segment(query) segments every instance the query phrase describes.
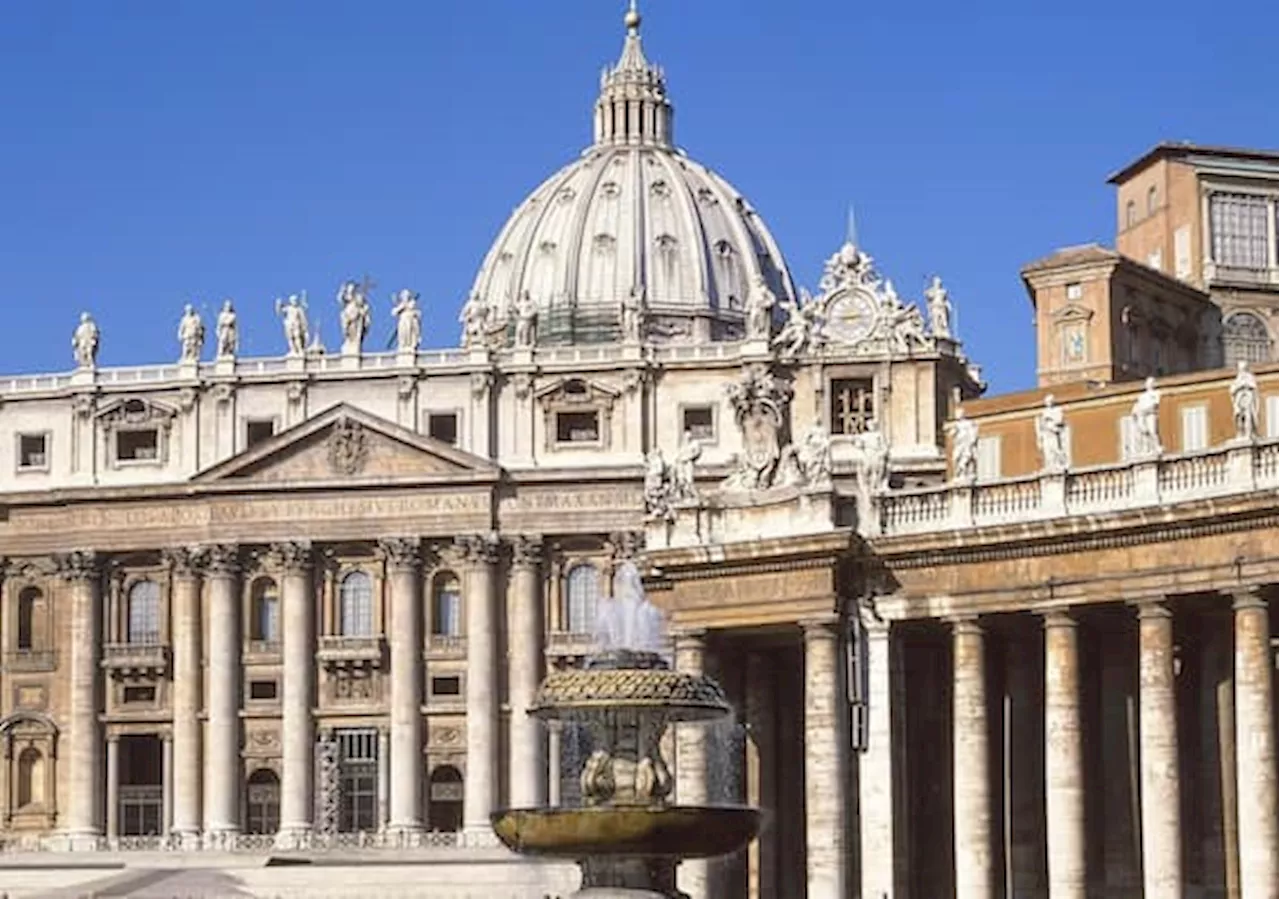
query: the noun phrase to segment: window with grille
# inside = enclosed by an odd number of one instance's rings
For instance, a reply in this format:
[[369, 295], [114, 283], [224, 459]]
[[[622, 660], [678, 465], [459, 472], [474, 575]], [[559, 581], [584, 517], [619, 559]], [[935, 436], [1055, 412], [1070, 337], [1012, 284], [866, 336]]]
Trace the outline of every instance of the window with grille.
[[160, 642], [160, 589], [158, 583], [148, 580], [136, 582], [129, 590], [127, 604], [126, 641], [131, 644], [156, 644]]
[[1200, 403], [1196, 405], [1184, 406], [1181, 410], [1181, 443], [1183, 452], [1190, 452], [1205, 449], [1208, 445], [1208, 420], [1206, 407]]
[[340, 634], [344, 636], [370, 636], [373, 632], [373, 613], [372, 580], [366, 572], [354, 571], [347, 574], [341, 581], [339, 593], [340, 615]]
[[335, 735], [339, 748], [340, 782], [341, 798], [339, 814], [339, 829], [344, 832], [370, 831], [378, 829], [377, 791], [378, 751], [377, 731], [373, 729], [336, 730]]
[[868, 423], [875, 416], [873, 380], [868, 379], [844, 379], [833, 381], [831, 385], [831, 433], [843, 435], [854, 435], [866, 431]]
[[274, 644], [280, 642], [279, 625], [280, 606], [278, 588], [276, 582], [269, 578], [261, 578], [253, 584], [252, 601], [252, 639]]
[[442, 572], [436, 576], [432, 598], [431, 631], [433, 636], [454, 637], [461, 635], [461, 612], [462, 602], [460, 581], [450, 572]]
[[280, 782], [276, 774], [269, 769], [259, 769], [250, 776], [246, 786], [246, 832], [252, 834], [275, 834], [279, 828]]
[[1232, 366], [1240, 360], [1252, 363], [1271, 361], [1271, 341], [1265, 324], [1254, 314], [1242, 311], [1229, 315], [1223, 325], [1223, 348], [1225, 365]]
[[567, 592], [566, 617], [568, 631], [577, 634], [591, 634], [595, 628], [597, 606], [599, 598], [599, 572], [593, 565], [582, 563], [571, 568], [566, 579]]
[[1268, 202], [1266, 197], [1243, 194], [1214, 194], [1210, 200], [1210, 223], [1213, 259], [1221, 266], [1255, 270], [1266, 269], [1268, 264], [1267, 230]]

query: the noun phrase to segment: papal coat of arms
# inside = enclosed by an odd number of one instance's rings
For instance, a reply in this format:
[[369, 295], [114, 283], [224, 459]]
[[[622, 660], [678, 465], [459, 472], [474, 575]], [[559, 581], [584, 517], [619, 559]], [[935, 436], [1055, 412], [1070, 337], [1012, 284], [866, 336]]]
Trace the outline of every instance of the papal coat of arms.
[[349, 476], [356, 474], [364, 467], [368, 454], [367, 436], [361, 424], [348, 418], [342, 418], [335, 423], [328, 440], [328, 457], [331, 469], [336, 473]]

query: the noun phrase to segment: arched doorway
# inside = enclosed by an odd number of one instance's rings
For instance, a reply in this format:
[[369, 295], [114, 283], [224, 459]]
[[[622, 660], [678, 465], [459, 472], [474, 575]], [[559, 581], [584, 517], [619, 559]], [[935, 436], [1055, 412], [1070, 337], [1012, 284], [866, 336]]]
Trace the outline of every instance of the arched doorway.
[[430, 774], [428, 786], [428, 825], [431, 830], [443, 832], [457, 832], [462, 828], [464, 788], [462, 772], [452, 765], [445, 764], [435, 767]]
[[280, 785], [278, 776], [271, 769], [257, 769], [249, 778], [246, 784], [246, 834], [274, 834], [278, 831], [279, 821]]

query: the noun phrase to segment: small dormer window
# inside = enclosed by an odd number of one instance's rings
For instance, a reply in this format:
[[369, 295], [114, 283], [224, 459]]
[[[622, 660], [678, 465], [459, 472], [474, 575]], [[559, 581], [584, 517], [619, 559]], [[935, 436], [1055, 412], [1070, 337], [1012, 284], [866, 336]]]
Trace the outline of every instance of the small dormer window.
[[144, 429], [119, 431], [116, 435], [116, 455], [118, 460], [123, 462], [138, 461], [156, 461], [159, 457], [159, 431], [153, 427]]
[[48, 434], [44, 433], [19, 435], [18, 458], [18, 469], [23, 470], [48, 470]]
[[1071, 283], [1066, 286], [1066, 296], [1068, 300], [1079, 300], [1082, 296], [1082, 287], [1080, 283]]

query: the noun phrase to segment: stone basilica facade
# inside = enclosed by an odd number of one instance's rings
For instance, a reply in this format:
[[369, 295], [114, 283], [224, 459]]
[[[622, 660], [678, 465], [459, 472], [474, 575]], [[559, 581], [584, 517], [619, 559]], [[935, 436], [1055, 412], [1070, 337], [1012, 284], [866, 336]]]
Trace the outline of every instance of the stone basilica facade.
[[[278, 300], [285, 355], [243, 359], [231, 301], [208, 329], [189, 306], [180, 319], [176, 364], [99, 368], [100, 325], [86, 313], [73, 335], [74, 371], [0, 378], [0, 835], [15, 883], [37, 883], [23, 861], [88, 851], [138, 871], [217, 868], [240, 895], [568, 896], [573, 868], [516, 860], [494, 846], [488, 818], [496, 808], [573, 801], [582, 748], [574, 733], [545, 732], [526, 714], [544, 671], [581, 661], [619, 561], [638, 558], [670, 623], [674, 665], [715, 673], [736, 703], [739, 729], [670, 734], [679, 803], [747, 800], [768, 810], [767, 829], [741, 857], [682, 866], [682, 885], [693, 897], [906, 897], [1276, 895], [1275, 615], [1277, 442], [1266, 434], [1278, 378], [1273, 366], [1062, 399], [1062, 428], [1035, 416], [1043, 395], [964, 417], [986, 386], [951, 329], [951, 300], [938, 278], [905, 300], [859, 246], [838, 247], [812, 294], [798, 287], [764, 221], [734, 187], [675, 148], [664, 74], [644, 57], [633, 10], [620, 60], [603, 75], [591, 147], [520, 203], [485, 258], [461, 314], [459, 348], [425, 350], [417, 295], [394, 295], [397, 349], [365, 352], [374, 298], [357, 282], [341, 286], [342, 349], [326, 353], [309, 329], [304, 298]], [[1107, 407], [1152, 439], [1099, 466], [1072, 466], [1070, 441], [1115, 438]], [[1216, 437], [1191, 450], [1175, 448], [1165, 407], [1203, 392]], [[1032, 473], [1003, 476], [983, 432], [1041, 448]], [[322, 868], [261, 868], [266, 853], [328, 863]], [[198, 892], [172, 870], [155, 896]]]

